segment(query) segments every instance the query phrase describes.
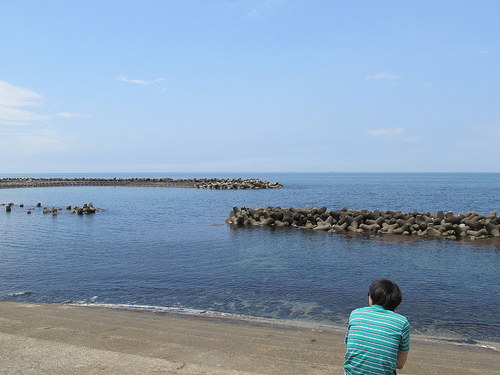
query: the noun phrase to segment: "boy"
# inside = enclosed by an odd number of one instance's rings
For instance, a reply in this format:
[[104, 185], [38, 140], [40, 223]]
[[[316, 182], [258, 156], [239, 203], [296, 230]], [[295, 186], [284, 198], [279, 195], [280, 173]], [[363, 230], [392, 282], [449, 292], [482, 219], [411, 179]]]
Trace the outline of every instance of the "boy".
[[407, 319], [403, 316], [394, 312], [397, 306], [401, 303], [402, 295], [398, 286], [390, 280], [381, 279], [373, 282], [369, 289], [369, 307], [355, 309], [351, 314], [345, 340], [347, 348], [344, 365], [345, 374], [361, 375], [372, 374], [385, 374], [392, 375], [396, 373], [396, 368], [400, 370], [404, 366], [409, 350], [410, 327]]

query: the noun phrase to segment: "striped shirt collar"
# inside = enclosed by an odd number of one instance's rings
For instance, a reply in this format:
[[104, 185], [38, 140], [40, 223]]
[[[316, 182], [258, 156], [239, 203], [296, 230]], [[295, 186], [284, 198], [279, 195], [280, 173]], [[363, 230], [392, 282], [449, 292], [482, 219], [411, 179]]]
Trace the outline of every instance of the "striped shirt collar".
[[375, 310], [382, 311], [389, 311], [387, 310], [383, 307], [383, 306], [375, 304], [374, 303], [371, 307]]

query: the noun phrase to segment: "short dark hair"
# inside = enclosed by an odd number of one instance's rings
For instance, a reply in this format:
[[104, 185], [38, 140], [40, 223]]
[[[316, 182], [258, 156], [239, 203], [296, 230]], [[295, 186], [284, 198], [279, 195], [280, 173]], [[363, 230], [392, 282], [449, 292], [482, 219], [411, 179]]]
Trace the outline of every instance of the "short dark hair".
[[371, 298], [373, 304], [380, 305], [389, 310], [394, 311], [402, 301], [402, 294], [397, 284], [387, 279], [380, 279], [373, 282], [370, 286], [369, 291], [369, 295]]

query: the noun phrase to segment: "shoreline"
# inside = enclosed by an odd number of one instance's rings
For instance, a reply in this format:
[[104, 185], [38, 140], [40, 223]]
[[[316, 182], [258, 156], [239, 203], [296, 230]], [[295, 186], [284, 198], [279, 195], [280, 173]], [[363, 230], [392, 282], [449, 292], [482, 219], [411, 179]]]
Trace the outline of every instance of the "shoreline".
[[[5, 373], [37, 374], [42, 373], [60, 374], [117, 373], [142, 374], [237, 374], [241, 375], [272, 374], [322, 374], [341, 373], [344, 353], [343, 333], [326, 326], [294, 326], [278, 324], [271, 319], [252, 321], [228, 318], [220, 315], [200, 316], [152, 311], [140, 311], [72, 305], [34, 304], [10, 302], [0, 302], [0, 362]], [[411, 352], [405, 369], [397, 373], [458, 375], [476, 373], [496, 375], [500, 373], [497, 365], [500, 353], [496, 350], [475, 346], [434, 341], [413, 334]]]
[[[59, 302], [16, 301], [15, 299], [0, 299], [0, 304], [4, 303], [32, 305], [65, 306], [112, 310], [175, 316], [203, 320], [219, 320], [237, 324], [247, 324], [261, 326], [323, 330], [344, 336], [347, 325], [347, 318], [339, 321], [314, 319], [269, 317], [195, 308], [154, 305], [129, 304], [125, 303], [109, 303], [93, 302], [93, 297], [88, 300], [67, 300]], [[500, 337], [493, 336], [489, 338], [477, 338], [451, 330], [435, 329], [431, 326], [412, 329], [411, 335], [413, 340], [461, 346], [466, 346], [474, 348], [486, 348], [500, 353]], [[12, 297], [26, 294], [26, 292], [12, 293]]]
[[[282, 327], [292, 329], [306, 329], [323, 330], [328, 331], [343, 337], [346, 329], [346, 325], [318, 321], [271, 318], [240, 314], [220, 312], [211, 310], [204, 310], [188, 308], [147, 305], [116, 304], [77, 302], [72, 302], [70, 303], [62, 303], [61, 305], [115, 310], [134, 311], [141, 313], [146, 313], [163, 314], [205, 320], [221, 320], [238, 324], [253, 324], [259, 326]], [[423, 342], [439, 344], [442, 343], [452, 345], [473, 347], [490, 349], [500, 353], [500, 342], [494, 342], [482, 340], [454, 338], [450, 336], [412, 333], [412, 340]]]
[[[127, 311], [139, 313], [164, 315], [185, 318], [211, 321], [216, 320], [236, 324], [246, 324], [265, 327], [282, 327], [286, 329], [303, 329], [324, 330], [343, 337], [346, 329], [346, 325], [325, 321], [274, 318], [258, 316], [199, 309], [179, 307], [148, 305], [140, 305], [113, 303], [103, 303], [79, 301], [70, 301], [58, 303], [30, 302], [0, 301], [0, 304], [5, 303], [33, 305], [64, 306], [78, 307], [96, 309], [104, 309], [120, 311]], [[425, 334], [412, 332], [411, 336], [413, 340], [423, 342], [456, 346], [465, 346], [475, 348], [483, 348], [492, 350], [500, 353], [500, 342], [476, 339], [461, 338], [458, 334], [454, 337], [454, 332], [450, 331], [447, 333]]]

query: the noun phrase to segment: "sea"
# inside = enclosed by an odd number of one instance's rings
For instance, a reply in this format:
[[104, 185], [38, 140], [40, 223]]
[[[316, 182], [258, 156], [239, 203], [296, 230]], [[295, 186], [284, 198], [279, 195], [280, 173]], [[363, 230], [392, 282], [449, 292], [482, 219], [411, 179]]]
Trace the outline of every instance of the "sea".
[[[0, 189], [0, 203], [15, 203], [9, 214], [0, 206], [0, 301], [40, 303], [71, 303], [163, 307], [313, 323], [345, 327], [351, 310], [367, 305], [367, 292], [371, 281], [387, 277], [399, 285], [403, 293], [403, 301], [396, 311], [409, 319], [413, 333], [461, 343], [492, 343], [497, 347], [500, 340], [500, 243], [494, 240], [465, 241], [426, 239], [407, 236], [350, 236], [289, 228], [234, 228], [224, 222], [234, 206], [326, 207], [331, 210], [347, 206], [352, 209], [416, 211], [424, 212], [451, 211], [457, 213], [475, 211], [485, 215], [500, 210], [500, 173], [120, 173], [62, 174], [0, 175], [4, 177], [195, 178], [255, 178], [283, 183], [284, 188], [264, 190], [210, 190], [183, 188], [98, 186]], [[93, 215], [73, 215], [64, 207], [91, 203], [102, 210]], [[42, 214], [43, 207], [64, 209], [58, 216]], [[26, 213], [40, 202], [42, 206]]]

